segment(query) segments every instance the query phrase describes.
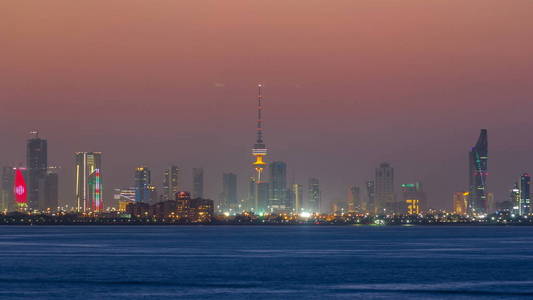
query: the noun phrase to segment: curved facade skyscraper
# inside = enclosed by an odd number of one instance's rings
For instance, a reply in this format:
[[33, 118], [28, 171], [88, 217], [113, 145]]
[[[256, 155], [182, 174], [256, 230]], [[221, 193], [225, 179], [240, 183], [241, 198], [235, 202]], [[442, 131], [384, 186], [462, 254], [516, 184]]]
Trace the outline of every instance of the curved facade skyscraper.
[[482, 129], [480, 135], [476, 144], [469, 153], [469, 187], [468, 208], [468, 212], [472, 214], [483, 214], [488, 212], [487, 191], [487, 180], [488, 146], [488, 135], [486, 129]]

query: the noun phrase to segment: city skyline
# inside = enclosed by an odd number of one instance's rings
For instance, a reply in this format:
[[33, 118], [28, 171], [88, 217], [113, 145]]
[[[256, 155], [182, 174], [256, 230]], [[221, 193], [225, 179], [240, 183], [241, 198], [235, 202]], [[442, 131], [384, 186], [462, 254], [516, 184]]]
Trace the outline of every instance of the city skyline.
[[[59, 1], [54, 5], [35, 4], [27, 8], [5, 0], [0, 7], [8, 13], [6, 31], [0, 38], [5, 47], [4, 80], [0, 81], [3, 109], [0, 113], [0, 133], [4, 139], [0, 160], [1, 166], [19, 166], [25, 162], [24, 144], [29, 131], [37, 128], [48, 141], [49, 165], [59, 165], [61, 201], [69, 201], [74, 192], [72, 154], [81, 151], [102, 151], [106, 161], [103, 172], [105, 178], [104, 199], [111, 199], [113, 188], [132, 187], [132, 170], [142, 164], [153, 169], [153, 181], [159, 185], [163, 169], [174, 162], [183, 170], [184, 188], [191, 191], [192, 168], [203, 166], [206, 170], [205, 195], [216, 200], [220, 192], [220, 176], [225, 172], [237, 173], [240, 198], [247, 195], [250, 160], [250, 140], [253, 135], [256, 83], [265, 84], [265, 130], [268, 134], [269, 161], [285, 161], [288, 165], [288, 177], [303, 185], [306, 193], [308, 178], [317, 177], [326, 205], [346, 198], [346, 188], [354, 184], [363, 187], [380, 163], [388, 162], [395, 168], [395, 189], [405, 182], [423, 182], [430, 206], [451, 209], [451, 194], [468, 189], [465, 157], [481, 128], [487, 128], [491, 136], [489, 189], [498, 201], [506, 199], [518, 174], [532, 171], [533, 161], [529, 154], [533, 146], [529, 140], [514, 137], [527, 134], [533, 122], [528, 113], [533, 107], [533, 74], [529, 66], [533, 50], [533, 27], [527, 13], [533, 9], [531, 2], [517, 2], [510, 5], [495, 1], [482, 1], [485, 14], [478, 13], [480, 2], [442, 4], [412, 1], [402, 6], [387, 6], [370, 1], [344, 2], [329, 8], [312, 1], [304, 5], [271, 3], [260, 5], [238, 1], [227, 4], [164, 3], [159, 6], [109, 4], [108, 9]], [[57, 5], [65, 5], [75, 13], [68, 16]], [[189, 17], [201, 12], [211, 21]], [[154, 19], [146, 20], [137, 16], [149, 12]], [[34, 22], [43, 15], [49, 16], [48, 22]], [[93, 26], [96, 15], [103, 27]], [[124, 12], [118, 20], [113, 9]]]

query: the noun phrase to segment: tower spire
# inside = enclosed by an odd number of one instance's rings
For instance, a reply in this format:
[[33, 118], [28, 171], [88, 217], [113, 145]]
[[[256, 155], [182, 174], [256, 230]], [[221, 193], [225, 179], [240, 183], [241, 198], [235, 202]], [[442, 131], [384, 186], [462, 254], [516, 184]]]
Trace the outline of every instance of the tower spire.
[[262, 135], [262, 85], [260, 82], [258, 85], [258, 106], [257, 111], [258, 115], [257, 124], [257, 144], [263, 144]]

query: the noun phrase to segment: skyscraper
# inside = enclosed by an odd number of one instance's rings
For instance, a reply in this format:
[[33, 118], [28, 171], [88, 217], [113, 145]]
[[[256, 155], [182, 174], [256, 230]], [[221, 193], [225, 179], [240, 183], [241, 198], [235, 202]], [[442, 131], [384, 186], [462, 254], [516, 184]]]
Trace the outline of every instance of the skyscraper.
[[360, 213], [364, 210], [363, 204], [361, 200], [360, 193], [360, 189], [357, 185], [353, 185], [351, 186], [350, 186], [348, 191], [347, 208], [348, 212], [355, 212]]
[[151, 184], [151, 173], [150, 169], [145, 166], [141, 166], [135, 169], [135, 181], [134, 185], [135, 189], [135, 201], [139, 203], [140, 202], [149, 203], [151, 199], [151, 193], [149, 187]]
[[59, 203], [59, 180], [57, 172], [52, 168], [46, 171], [46, 175], [39, 180], [39, 209], [45, 211], [54, 211], [58, 209]]
[[163, 189], [163, 197], [167, 200], [174, 200], [175, 198], [176, 193], [180, 190], [179, 187], [179, 169], [177, 166], [173, 165], [164, 170]]
[[480, 135], [476, 144], [469, 153], [469, 191], [468, 212], [474, 214], [480, 214], [487, 213], [487, 186], [486, 182], [487, 178], [488, 148], [488, 135], [486, 129], [482, 129]]
[[271, 189], [269, 203], [269, 208], [274, 211], [279, 211], [290, 210], [289, 203], [287, 185], [287, 166], [285, 162], [279, 161], [275, 161], [270, 164], [270, 180], [271, 182], [270, 187]]
[[90, 210], [97, 206], [97, 205], [91, 201], [96, 201], [95, 186], [90, 186], [90, 177], [92, 176], [95, 182], [96, 172], [98, 169], [99, 185], [99, 197], [98, 201], [103, 202], [101, 190], [103, 184], [102, 179], [102, 169], [101, 152], [75, 152], [76, 170], [75, 169], [76, 178], [76, 207], [78, 212], [85, 212]]
[[369, 213], [374, 214], [376, 213], [375, 194], [375, 183], [372, 179], [366, 182], [367, 201], [366, 210]]
[[463, 215], [467, 213], [468, 201], [468, 192], [455, 192], [453, 196], [453, 203], [454, 213], [459, 215]]
[[291, 208], [292, 206], [294, 213], [298, 213], [302, 212], [303, 208], [303, 186], [300, 184], [292, 184], [291, 187]]
[[308, 182], [308, 193], [306, 209], [310, 212], [315, 212], [320, 213], [321, 211], [321, 194], [320, 190], [319, 181], [317, 178], [310, 178]]
[[204, 196], [204, 172], [203, 168], [193, 168], [193, 198], [203, 198]]
[[31, 132], [34, 136], [27, 141], [27, 152], [28, 188], [28, 207], [32, 210], [40, 208], [39, 201], [39, 181], [46, 176], [47, 168], [48, 170], [47, 149], [47, 141], [39, 137], [38, 131]]
[[25, 178], [24, 177], [22, 170], [20, 168], [16, 168], [14, 174], [14, 180], [13, 191], [17, 209], [22, 210], [22, 209], [26, 209], [28, 206], [28, 190]]
[[510, 191], [510, 201], [512, 204], [512, 213], [519, 215], [521, 214], [521, 196], [520, 187], [518, 183], [519, 182], [515, 182], [513, 187]]
[[388, 213], [399, 212], [399, 208], [397, 202], [396, 204], [394, 189], [394, 169], [387, 163], [381, 163], [379, 167], [375, 170], [375, 195], [376, 213]]
[[520, 215], [527, 215], [531, 212], [530, 205], [530, 186], [531, 178], [529, 174], [525, 173], [520, 177]]
[[403, 200], [405, 207], [405, 212], [408, 214], [419, 214], [426, 205], [426, 195], [424, 191], [420, 182], [414, 182], [416, 183], [404, 184], [401, 185], [401, 189]]
[[1, 180], [0, 191], [0, 195], [1, 209], [10, 211], [15, 208], [14, 191], [13, 193], [15, 174], [15, 168], [8, 166], [3, 166], [2, 169]]
[[236, 210], [238, 206], [237, 193], [237, 176], [233, 173], [223, 173], [222, 180], [223, 185], [222, 200], [222, 204], [223, 208], [227, 210], [229, 209]]
[[271, 212], [271, 210], [269, 210], [268, 204], [270, 197], [270, 185], [268, 182], [262, 181], [263, 182], [256, 183], [256, 197], [257, 205], [256, 205], [258, 213], [265, 212]]

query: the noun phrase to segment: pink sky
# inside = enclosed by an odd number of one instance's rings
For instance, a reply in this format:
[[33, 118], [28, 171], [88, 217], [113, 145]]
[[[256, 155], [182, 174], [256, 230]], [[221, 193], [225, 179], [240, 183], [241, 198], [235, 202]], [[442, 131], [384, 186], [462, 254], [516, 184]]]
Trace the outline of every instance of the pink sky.
[[49, 141], [50, 162], [61, 166], [62, 201], [73, 201], [73, 151], [103, 151], [107, 198], [112, 188], [132, 185], [133, 168], [143, 162], [154, 169], [154, 182], [159, 185], [161, 168], [172, 162], [184, 167], [184, 187], [190, 187], [191, 167], [202, 166], [206, 169], [207, 195], [216, 199], [220, 191], [222, 172], [233, 171], [239, 175], [240, 197], [246, 196], [246, 177], [251, 174], [249, 151], [254, 141], [255, 85], [260, 81], [265, 84], [265, 141], [270, 150], [269, 161], [285, 160], [297, 182], [305, 184], [309, 176], [320, 177], [327, 202], [344, 198], [348, 184], [363, 185], [380, 162], [388, 161], [396, 168], [397, 184], [422, 180], [433, 207], [450, 207], [452, 192], [467, 188], [467, 151], [475, 142], [481, 128], [489, 128], [489, 189], [496, 193], [498, 201], [505, 200], [509, 188], [521, 172], [533, 171], [531, 128], [533, 92], [533, 1], [470, 0], [338, 1], [297, 0], [279, 1], [185, 1], [5, 0], [0, 3], [0, 133], [2, 137], [0, 164], [23, 163], [26, 133], [37, 127]]

